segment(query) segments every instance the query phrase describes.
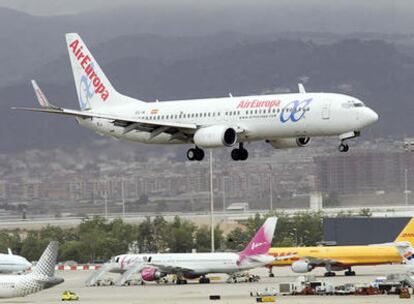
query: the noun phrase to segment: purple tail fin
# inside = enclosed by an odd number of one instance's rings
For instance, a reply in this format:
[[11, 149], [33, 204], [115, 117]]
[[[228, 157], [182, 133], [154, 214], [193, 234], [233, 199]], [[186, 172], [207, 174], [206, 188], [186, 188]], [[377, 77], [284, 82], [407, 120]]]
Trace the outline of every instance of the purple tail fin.
[[256, 234], [246, 247], [239, 255], [247, 257], [250, 256], [263, 254], [267, 254], [270, 248], [277, 222], [277, 217], [269, 217], [257, 232]]

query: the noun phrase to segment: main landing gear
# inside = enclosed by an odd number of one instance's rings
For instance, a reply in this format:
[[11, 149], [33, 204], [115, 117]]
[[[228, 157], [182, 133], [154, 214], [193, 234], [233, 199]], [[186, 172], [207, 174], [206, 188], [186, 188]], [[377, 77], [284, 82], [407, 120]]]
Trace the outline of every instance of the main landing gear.
[[355, 271], [352, 271], [352, 270], [350, 266], [347, 271], [344, 272], [345, 276], [354, 276], [356, 275]]
[[344, 142], [347, 140], [360, 136], [360, 132], [358, 131], [352, 131], [354, 132], [350, 132], [342, 134], [339, 137], [341, 142], [339, 146], [338, 145], [338, 150], [341, 152], [348, 152], [349, 150], [349, 146]]
[[243, 161], [247, 160], [248, 156], [248, 151], [243, 147], [243, 143], [240, 143], [238, 148], [233, 149], [231, 153], [231, 158], [236, 161], [240, 161], [239, 160]]
[[275, 276], [272, 270], [272, 267], [269, 267], [269, 277], [274, 277]]
[[[231, 158], [236, 161], [243, 161], [247, 160], [248, 156], [248, 151], [243, 147], [243, 143], [239, 143], [239, 148], [236, 148], [231, 151]], [[187, 157], [189, 161], [201, 161], [204, 159], [205, 155], [205, 151], [196, 146], [195, 148], [190, 148], [187, 152]]]
[[189, 161], [193, 161], [195, 160], [200, 161], [204, 159], [205, 154], [203, 150], [197, 147], [193, 148], [192, 148], [187, 151], [187, 157]]
[[187, 280], [179, 277], [177, 277], [176, 281], [176, 285], [180, 285], [187, 284]]
[[199, 283], [202, 284], [208, 284], [210, 283], [210, 279], [204, 276], [201, 276], [199, 279]]

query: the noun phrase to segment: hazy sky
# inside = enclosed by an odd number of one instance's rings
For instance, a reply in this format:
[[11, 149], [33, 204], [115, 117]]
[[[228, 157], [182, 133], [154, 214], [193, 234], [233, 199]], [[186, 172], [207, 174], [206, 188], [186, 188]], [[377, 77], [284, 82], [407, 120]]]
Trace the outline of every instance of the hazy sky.
[[116, 0], [118, 1], [91, 0], [0, 0], [0, 6], [8, 7], [36, 15], [53, 15], [83, 12], [96, 9], [100, 10], [129, 5], [137, 6], [141, 5], [158, 7], [180, 5], [197, 9], [216, 9], [222, 7], [234, 7], [249, 6], [274, 8], [286, 6], [298, 9], [305, 6], [313, 9], [322, 10], [329, 8], [331, 10], [353, 9], [366, 11], [368, 19], [371, 14], [377, 11], [389, 12], [391, 14], [411, 14], [414, 10], [414, 1], [404, 0], [323, 0], [220, 0], [206, 0], [202, 1], [184, 0], [153, 0], [149, 1], [143, 0]]

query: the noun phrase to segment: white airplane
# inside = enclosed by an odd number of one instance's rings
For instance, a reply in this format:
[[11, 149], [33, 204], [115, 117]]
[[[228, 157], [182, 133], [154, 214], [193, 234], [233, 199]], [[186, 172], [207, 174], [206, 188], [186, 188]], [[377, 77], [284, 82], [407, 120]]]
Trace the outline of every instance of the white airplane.
[[63, 282], [62, 278], [54, 277], [55, 266], [58, 252], [58, 242], [51, 242], [45, 250], [31, 273], [20, 275], [6, 275], [0, 276], [0, 298], [5, 298], [22, 297], [54, 286]]
[[13, 273], [25, 271], [31, 268], [33, 266], [32, 265], [27, 259], [23, 257], [18, 255], [14, 255], [10, 249], [9, 247], [8, 249], [8, 254], [6, 254], [0, 253], [0, 273]]
[[[224, 253], [175, 253], [153, 254], [125, 254], [114, 257], [110, 262], [100, 269], [87, 280], [86, 284], [91, 285], [106, 272], [123, 273], [116, 284], [121, 285], [134, 273], [140, 273], [141, 277], [143, 281], [156, 281], [169, 274], [177, 274], [177, 284], [186, 284], [188, 279], [200, 278], [199, 283], [208, 283], [211, 281], [205, 276], [210, 273], [220, 273], [231, 274], [259, 267], [265, 266], [275, 260], [275, 257], [268, 255], [277, 221], [277, 218], [273, 217], [267, 219], [243, 251], [236, 253], [232, 252]], [[290, 258], [282, 256], [277, 259]]]
[[66, 39], [81, 111], [58, 107], [51, 104], [36, 84], [33, 82], [38, 100], [42, 108], [13, 108], [24, 110], [44, 112], [75, 117], [79, 124], [93, 130], [98, 134], [131, 141], [152, 144], [195, 144], [187, 152], [187, 159], [201, 161], [204, 157], [203, 148], [235, 147], [231, 153], [232, 160], [245, 160], [249, 157], [243, 143], [265, 140], [275, 149], [302, 147], [308, 146], [311, 137], [338, 136], [340, 140], [339, 151], [346, 152], [349, 148], [346, 140], [359, 136], [362, 129], [378, 121], [378, 115], [357, 98], [341, 94], [327, 93], [308, 93], [299, 83], [299, 93], [270, 95], [248, 96], [217, 98], [186, 100], [178, 100], [166, 102], [146, 102], [123, 95], [115, 90], [78, 34], [68, 33]]

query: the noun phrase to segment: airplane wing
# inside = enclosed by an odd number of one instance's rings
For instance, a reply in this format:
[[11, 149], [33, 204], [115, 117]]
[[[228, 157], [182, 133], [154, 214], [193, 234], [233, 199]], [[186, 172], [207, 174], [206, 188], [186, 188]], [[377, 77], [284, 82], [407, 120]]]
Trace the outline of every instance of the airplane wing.
[[[134, 130], [145, 131], [151, 133], [151, 137], [154, 137], [164, 132], [174, 134], [178, 133], [184, 136], [191, 135], [201, 126], [193, 123], [183, 123], [163, 121], [159, 121], [147, 120], [102, 113], [98, 113], [89, 111], [82, 111], [63, 108], [55, 106], [50, 103], [45, 95], [37, 84], [36, 81], [32, 80], [32, 85], [41, 108], [21, 107], [12, 107], [13, 110], [22, 110], [27, 111], [48, 113], [69, 116], [83, 119], [92, 118], [99, 118], [109, 120], [115, 126], [124, 128], [123, 135], [124, 135]], [[238, 127], [235, 132], [239, 133], [245, 132], [243, 128]]]
[[180, 267], [166, 264], [150, 263], [145, 264], [150, 266], [158, 268], [161, 272], [172, 274], [181, 274], [191, 272], [195, 271], [193, 269], [189, 268]]
[[306, 256], [302, 258], [309, 263], [317, 266], [328, 265], [338, 265], [342, 264], [341, 262], [336, 260], [331, 259], [327, 259], [315, 258], [310, 256]]

